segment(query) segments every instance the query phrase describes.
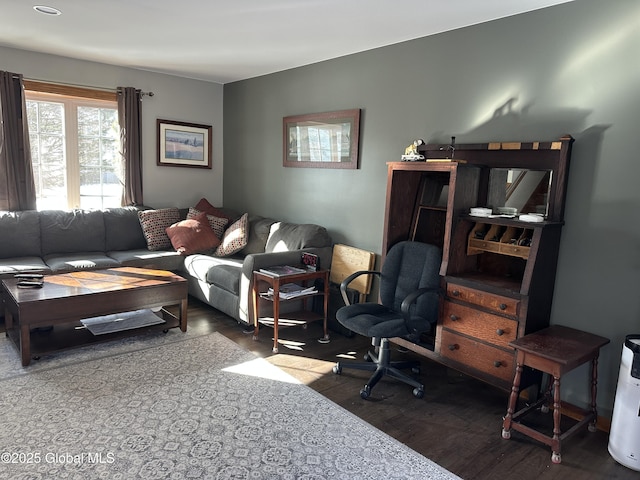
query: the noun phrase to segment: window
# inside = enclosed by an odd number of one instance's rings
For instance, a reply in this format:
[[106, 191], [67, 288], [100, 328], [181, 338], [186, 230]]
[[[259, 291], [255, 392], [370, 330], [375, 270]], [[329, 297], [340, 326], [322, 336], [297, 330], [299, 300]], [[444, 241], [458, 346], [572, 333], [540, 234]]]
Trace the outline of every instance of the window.
[[38, 209], [97, 209], [120, 206], [122, 194], [122, 167], [119, 152], [119, 129], [117, 104], [114, 93], [109, 92], [107, 99], [99, 98], [104, 92], [68, 87], [53, 86], [56, 93], [39, 86], [26, 85], [27, 114]]

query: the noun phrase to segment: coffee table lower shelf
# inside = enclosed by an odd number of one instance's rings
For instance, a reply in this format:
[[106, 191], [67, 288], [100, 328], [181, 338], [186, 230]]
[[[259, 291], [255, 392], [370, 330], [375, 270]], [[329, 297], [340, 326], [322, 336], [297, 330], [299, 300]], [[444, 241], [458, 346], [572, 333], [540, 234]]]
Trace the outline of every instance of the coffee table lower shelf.
[[[162, 308], [159, 312], [165, 322], [156, 324], [102, 334], [95, 335], [79, 321], [73, 321], [63, 324], [58, 324], [54, 326], [30, 328], [29, 337], [29, 353], [27, 359], [32, 360], [38, 360], [44, 355], [94, 344], [98, 344], [146, 333], [161, 332], [167, 333], [169, 329], [181, 328], [180, 318], [166, 308]], [[22, 352], [20, 340], [20, 328], [13, 328], [6, 330], [5, 335], [10, 339], [17, 349], [18, 353]], [[26, 363], [23, 358], [23, 366], [29, 365], [30, 361]]]

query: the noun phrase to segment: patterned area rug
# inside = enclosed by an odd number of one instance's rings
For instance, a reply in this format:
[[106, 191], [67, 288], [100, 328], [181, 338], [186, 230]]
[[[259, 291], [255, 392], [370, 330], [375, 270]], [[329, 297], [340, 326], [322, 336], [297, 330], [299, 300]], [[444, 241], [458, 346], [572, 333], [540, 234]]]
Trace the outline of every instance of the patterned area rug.
[[41, 362], [39, 369], [31, 369], [0, 379], [0, 464], [0, 479], [43, 479], [58, 478], [81, 479], [238, 479], [255, 480], [280, 479], [320, 480], [325, 479], [456, 479], [454, 475], [300, 383], [265, 360], [255, 356], [220, 334], [213, 333], [160, 344], [144, 349], [58, 366]]

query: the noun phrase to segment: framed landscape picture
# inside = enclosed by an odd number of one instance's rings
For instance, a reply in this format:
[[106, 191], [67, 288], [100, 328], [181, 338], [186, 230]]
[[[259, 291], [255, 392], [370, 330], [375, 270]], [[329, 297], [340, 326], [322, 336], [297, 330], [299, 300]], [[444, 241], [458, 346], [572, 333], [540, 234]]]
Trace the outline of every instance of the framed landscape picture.
[[166, 120], [157, 119], [158, 153], [157, 164], [161, 166], [173, 166], [203, 168], [212, 168], [212, 126]]
[[283, 166], [288, 167], [304, 167], [327, 168], [358, 169], [358, 156], [360, 113], [360, 109], [348, 110], [283, 117]]

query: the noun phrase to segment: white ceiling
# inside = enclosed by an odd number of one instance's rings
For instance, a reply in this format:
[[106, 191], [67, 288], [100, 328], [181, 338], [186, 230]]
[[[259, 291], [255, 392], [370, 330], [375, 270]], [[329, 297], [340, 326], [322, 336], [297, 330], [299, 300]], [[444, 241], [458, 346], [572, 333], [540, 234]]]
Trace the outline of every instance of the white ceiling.
[[[9, 47], [222, 83], [250, 78], [509, 16], [566, 2], [571, 0], [32, 0], [2, 0], [0, 8], [0, 45]], [[63, 11], [61, 16], [48, 16], [33, 11], [35, 3], [51, 6]]]

